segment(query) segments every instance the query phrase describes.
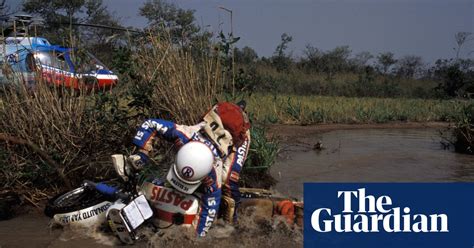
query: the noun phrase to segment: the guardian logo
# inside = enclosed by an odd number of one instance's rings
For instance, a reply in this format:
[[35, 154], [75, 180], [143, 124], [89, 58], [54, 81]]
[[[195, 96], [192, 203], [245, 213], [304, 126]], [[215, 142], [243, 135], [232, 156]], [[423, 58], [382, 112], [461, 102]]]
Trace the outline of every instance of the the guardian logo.
[[448, 218], [447, 214], [433, 214], [427, 215], [418, 213], [412, 214], [410, 207], [392, 207], [392, 200], [389, 196], [385, 195], [378, 197], [371, 195], [366, 195], [366, 188], [361, 188], [356, 191], [337, 191], [337, 197], [343, 201], [343, 209], [342, 213], [335, 213], [329, 208], [320, 208], [315, 210], [311, 216], [311, 225], [314, 230], [321, 233], [335, 232], [340, 233], [347, 233], [351, 232], [360, 233], [382, 232], [393, 233], [400, 233], [398, 232], [408, 233], [449, 232], [448, 225]]

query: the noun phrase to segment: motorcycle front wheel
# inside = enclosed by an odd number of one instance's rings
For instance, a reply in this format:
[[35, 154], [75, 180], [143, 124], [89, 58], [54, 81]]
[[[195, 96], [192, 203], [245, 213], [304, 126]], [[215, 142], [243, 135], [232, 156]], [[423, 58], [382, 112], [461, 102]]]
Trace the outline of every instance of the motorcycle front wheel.
[[94, 189], [90, 189], [86, 187], [82, 186], [77, 188], [70, 191], [61, 193], [50, 199], [47, 204], [44, 211], [45, 215], [52, 218], [55, 214], [62, 214], [77, 211], [94, 206], [102, 202], [111, 200], [110, 197], [104, 195], [100, 193]]

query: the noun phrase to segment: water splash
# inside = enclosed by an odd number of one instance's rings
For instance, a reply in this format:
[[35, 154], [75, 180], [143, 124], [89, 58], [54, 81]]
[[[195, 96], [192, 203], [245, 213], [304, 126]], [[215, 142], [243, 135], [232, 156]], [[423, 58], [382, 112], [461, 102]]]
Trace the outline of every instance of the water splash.
[[288, 225], [283, 217], [271, 218], [263, 217], [250, 210], [251, 213], [245, 213], [239, 218], [239, 222], [234, 226], [225, 223], [219, 220], [215, 223], [209, 232], [208, 236], [201, 238], [197, 238], [195, 234], [189, 228], [185, 229], [178, 227], [171, 228], [166, 230], [166, 234], [160, 232], [148, 237], [150, 246], [155, 247], [167, 246], [170, 247], [186, 247], [190, 246], [197, 247], [269, 247], [273, 246], [280, 247], [302, 247], [303, 241], [302, 229], [298, 227]]

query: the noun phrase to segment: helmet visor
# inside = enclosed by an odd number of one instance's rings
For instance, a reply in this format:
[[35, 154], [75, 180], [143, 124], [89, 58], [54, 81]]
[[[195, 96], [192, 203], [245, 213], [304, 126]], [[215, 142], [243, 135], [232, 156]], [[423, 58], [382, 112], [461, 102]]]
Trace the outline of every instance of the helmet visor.
[[187, 194], [191, 194], [201, 185], [201, 181], [189, 182], [181, 179], [179, 176], [176, 172], [176, 165], [173, 165], [168, 172], [166, 179], [175, 189], [183, 193]]

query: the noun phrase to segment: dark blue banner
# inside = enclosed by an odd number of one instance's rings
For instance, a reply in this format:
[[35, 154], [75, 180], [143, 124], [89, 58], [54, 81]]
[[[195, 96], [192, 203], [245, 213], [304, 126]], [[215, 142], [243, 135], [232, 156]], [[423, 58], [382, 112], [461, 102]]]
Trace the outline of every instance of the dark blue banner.
[[424, 247], [435, 248], [439, 247], [474, 248], [474, 183], [304, 183], [304, 246], [325, 248], [338, 247], [348, 247], [352, 248], [363, 247]]

